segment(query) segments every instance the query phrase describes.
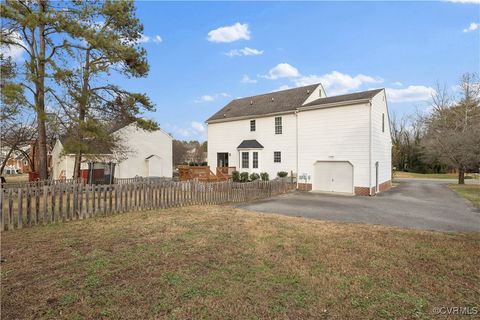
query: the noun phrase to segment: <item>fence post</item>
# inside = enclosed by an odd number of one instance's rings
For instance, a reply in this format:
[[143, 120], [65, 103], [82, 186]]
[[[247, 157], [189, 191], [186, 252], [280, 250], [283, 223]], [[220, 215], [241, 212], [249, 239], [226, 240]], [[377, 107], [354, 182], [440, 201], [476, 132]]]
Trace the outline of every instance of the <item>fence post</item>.
[[5, 219], [4, 215], [5, 213], [3, 209], [4, 197], [4, 191], [5, 191], [0, 185], [0, 221], [1, 225], [0, 227], [0, 231], [4, 231], [5, 227]]
[[85, 203], [86, 211], [86, 216], [88, 219], [91, 215], [90, 208], [90, 198], [91, 186], [87, 184], [85, 185], [86, 191], [86, 195], [85, 193], [86, 199], [86, 205]]
[[107, 216], [107, 188], [109, 188], [105, 185], [102, 185], [103, 193], [103, 215], [106, 216]]
[[21, 229], [22, 228], [23, 220], [23, 197], [22, 190], [20, 187], [18, 190], [18, 217], [17, 228]]
[[49, 217], [48, 210], [48, 197], [49, 187], [47, 186], [43, 186], [43, 224], [48, 224], [48, 215]]
[[57, 186], [53, 185], [51, 187], [51, 204], [52, 202], [51, 211], [51, 221], [52, 223], [55, 222], [56, 218], [55, 213], [56, 197], [55, 192], [56, 187]]
[[26, 223], [29, 227], [31, 224], [32, 214], [31, 209], [32, 211], [31, 204], [32, 199], [31, 194], [32, 190], [29, 188], [25, 189], [27, 190], [26, 198], [27, 204], [26, 221]]
[[59, 187], [59, 218], [61, 221], [65, 221], [64, 211], [63, 204], [63, 195], [65, 187], [65, 185], [64, 184], [60, 184]]

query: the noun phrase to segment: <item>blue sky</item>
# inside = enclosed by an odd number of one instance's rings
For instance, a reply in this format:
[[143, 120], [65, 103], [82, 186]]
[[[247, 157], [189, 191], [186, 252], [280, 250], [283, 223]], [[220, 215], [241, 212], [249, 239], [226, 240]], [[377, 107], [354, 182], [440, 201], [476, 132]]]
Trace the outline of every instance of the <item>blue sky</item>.
[[460, 0], [460, 2], [181, 2], [159, 2], [149, 1], [137, 2], [137, 14], [145, 26], [143, 46], [149, 51], [150, 75], [143, 79], [118, 79], [118, 83], [134, 91], [146, 92], [157, 106], [157, 112], [146, 115], [158, 121], [161, 127], [179, 139], [206, 139], [205, 120], [232, 99], [322, 81], [328, 95], [332, 95], [382, 87], [387, 88], [390, 112], [399, 116], [411, 114], [418, 108], [423, 109], [437, 81], [454, 88], [463, 72], [480, 72], [480, 0]]

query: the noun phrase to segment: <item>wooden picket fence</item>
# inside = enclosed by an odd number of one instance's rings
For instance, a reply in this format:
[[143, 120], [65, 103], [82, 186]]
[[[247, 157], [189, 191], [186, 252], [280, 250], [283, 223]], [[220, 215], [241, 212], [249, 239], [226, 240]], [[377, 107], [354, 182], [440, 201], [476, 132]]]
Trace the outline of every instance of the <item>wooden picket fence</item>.
[[106, 185], [86, 185], [82, 183], [72, 183], [45, 185], [40, 187], [31, 187], [0, 189], [0, 213], [1, 225], [0, 230], [9, 230], [61, 222], [142, 210], [149, 210], [192, 205], [201, 205], [243, 202], [266, 198], [294, 190], [296, 185], [284, 180], [258, 181], [246, 183], [236, 183], [231, 181], [206, 183], [197, 181], [145, 181], [141, 182]]

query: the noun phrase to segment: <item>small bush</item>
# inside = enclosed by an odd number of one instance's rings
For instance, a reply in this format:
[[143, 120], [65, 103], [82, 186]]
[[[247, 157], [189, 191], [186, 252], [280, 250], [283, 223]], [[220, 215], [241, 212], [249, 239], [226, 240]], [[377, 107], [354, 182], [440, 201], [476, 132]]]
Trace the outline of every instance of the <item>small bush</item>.
[[243, 172], [241, 173], [240, 174], [240, 181], [243, 182], [248, 182], [249, 175], [248, 172]]
[[203, 162], [199, 165], [202, 166], [206, 166], [209, 164], [207, 162]]
[[277, 176], [281, 178], [287, 177], [288, 176], [288, 172], [282, 171], [278, 172], [277, 171]]
[[260, 174], [261, 180], [264, 181], [269, 181], [269, 174], [267, 172], [263, 172], [261, 173]]
[[253, 181], [258, 180], [260, 178], [259, 174], [255, 173], [251, 173], [250, 176], [250, 180]]
[[233, 171], [232, 174], [232, 181], [235, 182], [240, 182], [240, 172], [238, 171]]

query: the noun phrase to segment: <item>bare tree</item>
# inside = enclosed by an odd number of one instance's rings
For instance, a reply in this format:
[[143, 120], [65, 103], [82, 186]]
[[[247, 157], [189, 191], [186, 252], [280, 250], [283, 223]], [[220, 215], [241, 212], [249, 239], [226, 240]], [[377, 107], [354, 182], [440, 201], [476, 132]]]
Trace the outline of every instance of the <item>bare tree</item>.
[[186, 155], [187, 151], [187, 148], [184, 142], [179, 140], [173, 140], [173, 146], [172, 144], [173, 150], [173, 164], [174, 166], [182, 164], [185, 160]]
[[422, 144], [425, 157], [429, 159], [436, 159], [441, 163], [458, 169], [458, 184], [464, 184], [464, 176], [466, 170], [480, 167], [480, 83], [477, 74], [466, 73], [462, 77], [460, 83], [460, 93], [458, 99], [452, 99], [446, 88], [437, 91], [432, 97], [431, 112], [422, 118], [425, 134], [422, 140]]

